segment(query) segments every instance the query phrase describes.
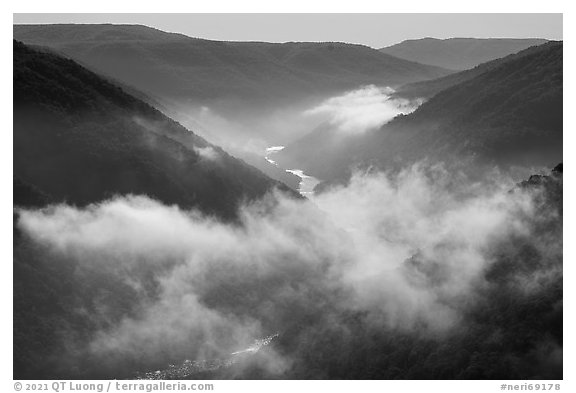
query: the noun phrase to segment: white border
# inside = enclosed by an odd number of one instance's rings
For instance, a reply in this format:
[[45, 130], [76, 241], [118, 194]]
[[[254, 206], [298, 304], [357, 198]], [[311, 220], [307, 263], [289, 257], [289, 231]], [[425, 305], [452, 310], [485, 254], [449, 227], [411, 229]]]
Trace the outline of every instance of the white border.
[[[469, 13], [495, 12], [502, 13], [526, 12], [531, 13], [564, 13], [564, 69], [568, 71], [565, 75], [564, 124], [564, 154], [567, 173], [565, 180], [565, 239], [575, 239], [574, 216], [574, 186], [575, 170], [570, 152], [574, 145], [575, 122], [570, 114], [573, 107], [574, 77], [575, 64], [573, 46], [575, 20], [573, 10], [568, 1], [510, 1], [484, 0], [479, 4], [469, 5], [462, 1], [435, 1], [415, 0], [391, 3], [382, 1], [357, 0], [339, 3], [331, 1], [292, 0], [279, 4], [268, 0], [159, 2], [101, 0], [90, 4], [74, 1], [31, 1], [2, 4], [2, 49], [1, 76], [3, 80], [2, 99], [4, 126], [1, 133], [0, 154], [0, 167], [2, 184], [6, 186], [0, 193], [1, 203], [2, 252], [1, 297], [2, 310], [4, 317], [1, 325], [3, 354], [1, 361], [2, 391], [13, 391], [12, 372], [12, 230], [9, 224], [11, 219], [12, 199], [10, 175], [12, 171], [12, 44], [8, 39], [11, 35], [12, 13], [63, 12], [116, 12], [120, 13], [139, 12], [237, 12], [241, 13], [258, 12], [322, 12], [355, 13], [364, 12]], [[278, 392], [292, 392], [296, 390], [313, 391], [331, 390], [339, 392], [354, 390], [371, 391], [404, 391], [425, 392], [429, 391], [454, 392], [497, 392], [501, 383], [510, 381], [321, 381], [216, 381], [217, 392], [257, 391], [268, 392], [272, 389]], [[574, 241], [565, 241], [564, 256], [565, 297], [564, 320], [565, 341], [564, 346], [564, 379], [561, 390], [565, 392], [576, 391], [576, 384], [573, 371], [574, 333], [576, 329], [574, 322]]]

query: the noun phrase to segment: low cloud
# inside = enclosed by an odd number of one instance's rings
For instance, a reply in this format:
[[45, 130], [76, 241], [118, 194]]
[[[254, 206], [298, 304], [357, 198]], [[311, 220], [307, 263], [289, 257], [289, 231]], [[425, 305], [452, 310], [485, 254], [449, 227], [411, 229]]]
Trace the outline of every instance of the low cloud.
[[219, 156], [215, 149], [212, 147], [208, 146], [203, 148], [195, 147], [194, 150], [201, 158], [207, 160], [212, 161], [217, 160]]
[[317, 332], [338, 330], [341, 337], [353, 337], [346, 316], [358, 314], [362, 325], [376, 330], [435, 336], [448, 334], [462, 326], [467, 309], [476, 302], [486, 284], [485, 273], [493, 262], [492, 252], [503, 239], [531, 235], [525, 218], [534, 214], [533, 194], [526, 192], [510, 192], [511, 183], [498, 181], [481, 185], [455, 181], [441, 168], [424, 168], [417, 165], [393, 177], [385, 174], [356, 174], [348, 185], [336, 188], [306, 201], [294, 201], [275, 193], [241, 208], [239, 224], [224, 223], [194, 211], [186, 211], [140, 196], [118, 197], [83, 209], [62, 205], [42, 209], [20, 211], [19, 227], [38, 243], [48, 248], [55, 256], [65, 256], [83, 266], [120, 277], [137, 295], [138, 301], [127, 314], [95, 332], [85, 350], [105, 363], [115, 358], [119, 362], [183, 357], [201, 359], [223, 356], [247, 347], [255, 339], [278, 333], [293, 340], [294, 348], [269, 354], [273, 370], [267, 371], [279, 375], [306, 353], [304, 343], [317, 341]]
[[388, 87], [378, 87], [374, 85], [369, 85], [326, 100], [316, 107], [306, 111], [305, 114], [310, 115], [326, 116], [330, 122], [342, 131], [354, 133], [361, 132], [379, 127], [393, 119], [396, 116], [400, 114], [407, 114], [415, 110], [422, 103], [419, 101], [411, 101], [404, 99], [390, 97], [394, 90]]

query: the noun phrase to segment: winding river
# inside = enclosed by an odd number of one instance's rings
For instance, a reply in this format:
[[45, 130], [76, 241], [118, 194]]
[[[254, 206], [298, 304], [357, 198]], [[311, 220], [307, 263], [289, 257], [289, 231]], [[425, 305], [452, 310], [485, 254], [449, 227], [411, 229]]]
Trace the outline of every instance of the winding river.
[[[298, 169], [285, 169], [286, 172], [294, 174], [300, 178], [300, 182], [298, 187], [298, 191], [301, 195], [306, 197], [310, 197], [314, 195], [314, 187], [321, 181], [312, 176], [305, 174], [302, 170]], [[266, 149], [265, 158], [268, 162], [274, 165], [278, 166], [278, 164], [270, 157], [274, 154], [284, 149], [284, 146], [272, 146]]]

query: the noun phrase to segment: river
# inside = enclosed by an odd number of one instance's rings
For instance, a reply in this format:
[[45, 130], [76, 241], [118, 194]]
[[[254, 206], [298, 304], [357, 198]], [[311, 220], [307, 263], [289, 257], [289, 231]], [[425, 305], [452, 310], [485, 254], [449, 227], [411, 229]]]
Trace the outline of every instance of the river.
[[[301, 195], [306, 197], [310, 197], [314, 195], [314, 187], [321, 182], [320, 180], [312, 176], [307, 175], [300, 169], [285, 169], [286, 172], [291, 173], [299, 177], [300, 177], [300, 182], [298, 187], [298, 191]], [[266, 149], [265, 158], [268, 162], [274, 165], [278, 166], [278, 164], [270, 157], [274, 154], [284, 149], [284, 146], [272, 146]]]

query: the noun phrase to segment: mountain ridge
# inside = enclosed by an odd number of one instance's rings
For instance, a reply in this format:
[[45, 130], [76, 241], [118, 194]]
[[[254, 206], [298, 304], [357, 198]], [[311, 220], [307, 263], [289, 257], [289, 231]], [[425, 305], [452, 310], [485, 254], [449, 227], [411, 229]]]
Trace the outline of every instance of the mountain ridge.
[[[486, 72], [444, 90], [435, 95], [411, 114], [398, 116], [390, 122], [379, 129], [356, 135], [341, 136], [336, 131], [323, 129], [323, 137], [310, 135], [292, 147], [288, 146], [276, 155], [276, 160], [280, 165], [291, 166], [297, 163], [306, 173], [329, 182], [346, 178], [354, 168], [372, 166], [385, 170], [390, 170], [425, 159], [436, 161], [454, 161], [472, 159], [479, 165], [471, 167], [479, 170], [484, 165], [495, 165], [500, 167], [549, 165], [562, 160], [562, 43], [553, 43], [543, 49], [525, 56], [514, 57]], [[324, 150], [324, 145], [331, 145], [330, 149]]]
[[302, 112], [317, 105], [328, 97], [369, 84], [399, 86], [409, 82], [431, 79], [446, 75], [452, 71], [399, 59], [363, 45], [339, 43], [293, 43], [227, 42], [194, 38], [174, 33], [169, 33], [139, 25], [65, 25], [13, 25], [14, 37], [28, 44], [46, 46], [63, 54], [99, 74], [137, 90], [151, 98], [150, 102], [164, 113], [189, 128], [197, 130], [205, 139], [223, 147], [233, 155], [243, 159], [274, 178], [294, 187], [296, 179], [278, 171], [262, 158], [266, 147], [274, 145], [283, 145], [307, 131], [311, 119], [301, 116]]
[[[228, 62], [254, 81], [262, 80], [260, 73], [251, 73], [246, 67], [249, 63], [253, 67], [259, 64], [260, 72], [267, 74], [268, 82], [281, 76], [277, 69], [273, 72], [271, 66], [286, 68], [284, 76], [297, 83], [299, 88], [309, 93], [311, 85], [326, 88], [323, 84], [330, 82], [338, 84], [344, 89], [363, 82], [368, 83], [375, 78], [388, 78], [387, 84], [400, 84], [411, 79], [427, 79], [450, 73], [437, 67], [416, 64], [381, 53], [364, 45], [337, 43], [279, 43], [241, 42], [206, 40], [139, 26], [112, 25], [14, 25], [14, 37], [30, 44], [42, 44], [59, 49], [76, 60], [81, 60], [102, 72], [147, 92], [167, 94], [168, 88], [163, 90], [157, 86], [147, 86], [155, 88], [142, 88], [146, 84], [117, 69], [129, 64], [127, 56], [139, 58], [142, 62], [133, 62], [132, 73], [146, 65], [157, 66], [159, 61], [173, 66], [200, 67], [207, 65], [220, 67]], [[332, 58], [331, 63], [338, 60], [343, 68], [322, 69], [321, 75], [313, 71], [321, 59], [319, 55]], [[115, 48], [123, 41], [140, 41], [147, 47], [131, 48], [124, 47], [125, 52], [117, 52]], [[234, 76], [223, 69], [227, 76], [220, 75], [216, 80], [201, 68], [196, 69], [213, 79], [209, 82], [217, 82]], [[187, 82], [197, 86], [207, 86], [191, 74], [186, 74]], [[101, 59], [112, 55], [116, 56], [114, 67]], [[345, 58], [353, 55], [367, 57], [363, 62]], [[359, 72], [358, 65], [370, 60], [375, 64], [367, 69], [364, 64]], [[87, 41], [86, 37], [90, 37], [91, 48], [82, 47], [82, 43]], [[335, 77], [346, 77], [355, 83], [338, 81]], [[388, 74], [381, 70], [385, 64], [393, 68]], [[151, 41], [159, 41], [163, 43], [162, 47], [151, 46]], [[156, 76], [166, 77], [160, 70], [156, 70]], [[170, 86], [182, 89], [177, 83], [169, 82]], [[351, 53], [338, 53], [344, 49]], [[408, 77], [408, 71], [415, 75]]]
[[427, 38], [406, 40], [379, 50], [385, 53], [412, 61], [417, 61], [424, 64], [434, 65], [454, 70], [463, 70], [472, 68], [482, 63], [509, 55], [531, 46], [545, 43], [548, 40], [536, 38], [469, 38], [457, 37], [445, 39], [426, 37]]
[[511, 54], [505, 57], [489, 61], [470, 69], [451, 74], [441, 78], [428, 81], [416, 82], [401, 86], [397, 89], [394, 95], [398, 97], [413, 99], [419, 98], [428, 99], [441, 91], [460, 83], [466, 81], [482, 74], [494, 68], [507, 61], [522, 57], [542, 50], [546, 50], [548, 47], [556, 45], [563, 41], [549, 41], [544, 44], [533, 46], [516, 53]]
[[70, 60], [52, 54], [35, 51], [14, 40], [14, 176], [51, 196], [54, 200], [83, 205], [101, 201], [117, 194], [146, 194], [169, 204], [177, 204], [186, 208], [196, 207], [208, 213], [232, 218], [241, 199], [258, 197], [275, 187], [287, 189], [252, 167], [230, 156], [220, 148], [209, 143], [145, 103], [127, 94], [120, 88]]

